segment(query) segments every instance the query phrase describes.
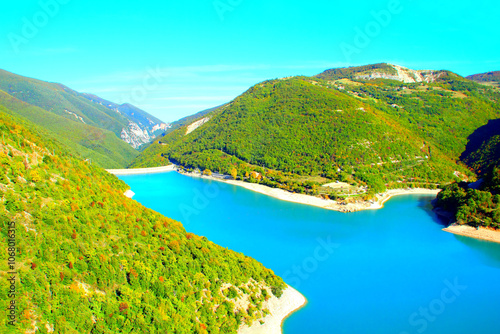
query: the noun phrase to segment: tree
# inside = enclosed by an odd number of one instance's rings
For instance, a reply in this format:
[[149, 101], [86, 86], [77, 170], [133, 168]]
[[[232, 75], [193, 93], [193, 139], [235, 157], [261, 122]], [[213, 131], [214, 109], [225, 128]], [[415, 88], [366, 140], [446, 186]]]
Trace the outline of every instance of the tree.
[[230, 173], [234, 180], [235, 178], [236, 180], [238, 173], [238, 172], [236, 168], [233, 168]]

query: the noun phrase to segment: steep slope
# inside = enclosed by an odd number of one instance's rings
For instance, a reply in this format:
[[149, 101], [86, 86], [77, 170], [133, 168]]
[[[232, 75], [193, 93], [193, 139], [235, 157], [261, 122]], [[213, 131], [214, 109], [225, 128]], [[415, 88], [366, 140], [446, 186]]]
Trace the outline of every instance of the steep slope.
[[158, 136], [164, 133], [170, 126], [170, 124], [164, 123], [159, 119], [132, 105], [127, 103], [120, 105], [101, 98], [92, 94], [83, 93], [79, 94], [91, 101], [99, 104], [118, 113], [123, 115], [129, 119], [129, 127], [122, 129], [121, 136], [122, 140], [128, 143], [133, 147], [137, 149], [142, 145], [148, 143]]
[[145, 149], [147, 152], [136, 157], [130, 166], [132, 168], [143, 168], [161, 166], [168, 164], [169, 162], [164, 153], [163, 145], [165, 145], [162, 141], [164, 136], [167, 136], [167, 140], [171, 140], [169, 134], [181, 128], [181, 132], [187, 133], [190, 126], [192, 130], [198, 122], [198, 124], [204, 123], [212, 118], [217, 113], [226, 105], [221, 106], [212, 108], [201, 111], [193, 115], [185, 117], [177, 121], [171, 123], [169, 128], [157, 140], [146, 148]]
[[183, 127], [191, 124], [201, 119], [206, 117], [215, 112], [221, 108], [226, 105], [222, 105], [216, 107], [204, 110], [192, 115], [183, 118], [171, 123], [169, 128], [165, 131], [165, 135], [170, 133], [181, 127]]
[[500, 87], [500, 71], [494, 71], [490, 72], [472, 75], [466, 77], [467, 79], [480, 83], [486, 84], [490, 84], [495, 86]]
[[[0, 235], [3, 245], [10, 245], [0, 255], [0, 307], [5, 310], [15, 301], [14, 313], [17, 318], [13, 326], [7, 325], [8, 319], [5, 315], [0, 320], [2, 328], [9, 328], [16, 333], [40, 332], [79, 333], [235, 333], [240, 323], [262, 318], [264, 311], [260, 305], [272, 294], [280, 296], [285, 285], [282, 280], [253, 259], [218, 246], [201, 237], [186, 232], [181, 224], [144, 207], [122, 195], [128, 186], [101, 168], [70, 156], [63, 144], [55, 141], [44, 129], [0, 111]], [[236, 299], [249, 297], [248, 304], [236, 308]]]
[[83, 159], [88, 159], [104, 168], [125, 168], [138, 154], [138, 152], [121, 140], [113, 133], [109, 131], [83, 123], [70, 120], [62, 116], [52, 113], [40, 108], [21, 101], [10, 95], [0, 90], [0, 105], [2, 112], [20, 116], [43, 127], [47, 130], [61, 142], [65, 143], [72, 153], [79, 156]]
[[384, 63], [380, 63], [378, 64], [368, 65], [356, 67], [330, 69], [316, 76], [321, 79], [327, 80], [350, 79], [361, 79], [365, 80], [380, 79], [385, 79], [401, 81], [406, 83], [425, 82], [433, 82], [439, 79], [447, 76], [451, 74], [451, 72], [443, 71], [419, 70], [413, 70], [401, 66]]
[[491, 120], [485, 125], [475, 130], [469, 137], [466, 149], [462, 154], [460, 158], [467, 166], [471, 168], [479, 174], [482, 174], [491, 169], [489, 165], [500, 164], [500, 119], [494, 119], [496, 120]]
[[[370, 193], [382, 191], [387, 187], [394, 188], [413, 186], [433, 188], [444, 182], [474, 176], [469, 170], [456, 163], [466, 146], [468, 137], [479, 127], [500, 116], [499, 94], [485, 86], [478, 85], [455, 74], [443, 71], [432, 71], [434, 80], [409, 83], [384, 79], [361, 80], [360, 73], [382, 69], [384, 73], [391, 69], [398, 73], [393, 65], [383, 64], [354, 69], [332, 70], [313, 78], [299, 77], [264, 82], [255, 86], [224, 107], [206, 123], [186, 136], [186, 127], [180, 128], [155, 142], [136, 159], [133, 166], [140, 160], [142, 166], [153, 166], [168, 160], [189, 168], [207, 169], [237, 176], [252, 182], [258, 182], [292, 191], [333, 196], [365, 193], [365, 185]], [[346, 181], [353, 186], [342, 191], [317, 186], [335, 181]]]
[[[0, 89], [22, 101], [33, 105], [73, 121], [111, 131], [119, 138], [123, 139], [136, 148], [141, 144], [149, 142], [152, 135], [151, 130], [155, 127], [161, 127], [162, 122], [138, 108], [128, 105], [118, 108], [111, 105], [105, 106], [100, 102], [106, 101], [95, 97], [95, 102], [86, 95], [77, 92], [61, 84], [50, 83], [17, 75], [0, 69]], [[149, 119], [148, 124], [141, 123], [145, 119]]]
[[444, 188], [438, 195], [435, 206], [441, 209], [451, 212], [455, 222], [461, 225], [468, 225], [476, 227], [480, 226], [489, 228], [500, 229], [500, 135], [493, 135], [488, 137], [483, 137], [484, 140], [476, 150], [468, 153], [465, 157], [465, 162], [480, 173], [482, 177], [479, 182], [469, 184], [465, 182], [459, 183], [454, 183]]

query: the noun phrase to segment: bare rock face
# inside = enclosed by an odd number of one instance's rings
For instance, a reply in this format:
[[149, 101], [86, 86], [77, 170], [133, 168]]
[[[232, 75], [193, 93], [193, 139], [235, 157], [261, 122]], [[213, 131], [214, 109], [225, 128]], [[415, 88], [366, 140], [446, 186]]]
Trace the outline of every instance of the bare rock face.
[[364, 74], [356, 76], [356, 78], [361, 79], [367, 80], [376, 79], [385, 79], [396, 80], [401, 81], [405, 83], [428, 82], [433, 82], [441, 76], [444, 72], [440, 71], [424, 70], [414, 70], [406, 68], [401, 66], [389, 64], [395, 71], [394, 73], [389, 73], [377, 71], [368, 74]]
[[146, 129], [141, 129], [137, 123], [130, 121], [128, 127], [129, 128], [123, 128], [121, 134], [121, 139], [126, 142], [134, 148], [137, 149], [142, 145], [151, 141], [154, 137], [152, 137]]
[[208, 117], [206, 117], [193, 123], [187, 127], [186, 131], [186, 135], [187, 135], [195, 130], [204, 124], [209, 121], [210, 118]]

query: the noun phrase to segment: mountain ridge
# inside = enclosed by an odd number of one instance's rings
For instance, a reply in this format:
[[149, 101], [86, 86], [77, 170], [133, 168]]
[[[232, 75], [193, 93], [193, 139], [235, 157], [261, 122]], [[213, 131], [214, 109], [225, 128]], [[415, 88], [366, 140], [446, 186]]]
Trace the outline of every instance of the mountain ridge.
[[347, 67], [349, 68], [338, 68], [326, 70], [322, 73], [314, 76], [323, 79], [347, 79], [351, 78], [368, 80], [383, 79], [394, 80], [401, 81], [405, 83], [413, 83], [424, 82], [431, 83], [443, 77], [450, 75], [451, 72], [443, 70], [414, 70], [398, 65], [386, 63], [379, 63], [370, 65]]
[[[141, 145], [149, 142], [161, 132], [160, 128], [164, 129], [168, 126], [153, 116], [138, 108], [130, 105], [118, 105], [93, 95], [95, 101], [89, 98], [88, 94], [78, 92], [60, 83], [52, 83], [15, 74], [4, 70], [0, 70], [0, 89], [21, 100], [68, 119], [114, 132], [118, 138], [122, 139], [136, 149]], [[137, 113], [139, 117], [131, 115]], [[150, 120], [144, 123], [145, 118]]]
[[[358, 67], [327, 70], [313, 77], [292, 77], [261, 82], [218, 110], [209, 121], [187, 135], [187, 124], [156, 141], [135, 160], [131, 167], [150, 167], [170, 161], [187, 168], [195, 168], [220, 172], [253, 182], [258, 182], [292, 191], [324, 196], [350, 196], [348, 192], [327, 191], [319, 186], [336, 181], [346, 181], [352, 185], [349, 190], [361, 196], [363, 187], [368, 186], [371, 192], [378, 192], [390, 187], [437, 187], [443, 182], [475, 177], [473, 173], [456, 162], [465, 148], [468, 136], [477, 128], [500, 115], [498, 93], [448, 71], [424, 71], [416, 72], [392, 65], [382, 63]], [[404, 82], [404, 76], [396, 80], [382, 76], [397, 76], [398, 69], [406, 73], [428, 73], [428, 81], [423, 75], [412, 82]], [[259, 180], [251, 178], [253, 171], [262, 176]]]

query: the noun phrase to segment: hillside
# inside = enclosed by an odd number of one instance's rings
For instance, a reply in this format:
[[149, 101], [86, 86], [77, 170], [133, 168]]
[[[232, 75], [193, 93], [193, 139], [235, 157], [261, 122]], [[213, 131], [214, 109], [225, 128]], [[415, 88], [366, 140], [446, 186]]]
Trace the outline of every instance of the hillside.
[[135, 158], [131, 166], [133, 168], [144, 168], [154, 166], [162, 166], [169, 163], [169, 160], [163, 155], [162, 138], [169, 135], [171, 133], [180, 128], [184, 129], [183, 131], [187, 132], [189, 127], [194, 125], [198, 122], [203, 122], [210, 119], [213, 115], [223, 108], [225, 105], [220, 106], [204, 110], [192, 115], [183, 118], [171, 123], [166, 131], [162, 134], [160, 138], [155, 141], [156, 145], [149, 145], [144, 149], [149, 151], [145, 154], [141, 154]]
[[10, 95], [0, 90], [0, 110], [11, 115], [16, 115], [35, 123], [44, 128], [53, 136], [66, 145], [68, 150], [75, 156], [79, 156], [83, 159], [88, 159], [93, 163], [106, 168], [121, 168], [127, 166], [139, 153], [117, 137], [110, 131], [78, 122], [73, 121], [40, 108], [21, 101]]
[[444, 188], [438, 195], [435, 206], [446, 211], [451, 212], [454, 222], [461, 225], [470, 225], [476, 227], [480, 226], [489, 228], [500, 229], [500, 135], [493, 135], [483, 141], [476, 151], [474, 151], [467, 155], [465, 161], [470, 164], [469, 166], [480, 172], [482, 177], [478, 182], [471, 184], [464, 182], [458, 183], [454, 183]]
[[494, 119], [496, 120], [491, 120], [485, 125], [477, 129], [469, 136], [466, 149], [461, 155], [460, 160], [480, 175], [491, 169], [491, 165], [498, 164], [500, 165], [500, 119]]
[[425, 82], [435, 82], [435, 81], [450, 75], [457, 77], [456, 75], [446, 71], [417, 70], [413, 70], [396, 65], [384, 63], [377, 64], [355, 67], [331, 69], [316, 76], [318, 78], [326, 80], [351, 79], [373, 80], [374, 79], [385, 79], [401, 81], [406, 83]]
[[137, 125], [129, 124], [129, 130], [122, 130], [121, 138], [135, 148], [139, 148], [140, 146], [148, 143], [156, 137], [164, 133], [166, 130], [170, 128], [170, 124], [164, 123], [159, 119], [132, 105], [127, 103], [120, 105], [91, 94], [85, 93], [81, 93], [80, 95], [91, 101], [99, 104], [128, 118], [130, 122], [134, 123]]
[[[390, 188], [419, 187], [434, 188], [443, 183], [475, 177], [473, 173], [457, 162], [466, 147], [468, 138], [474, 131], [492, 119], [500, 117], [499, 93], [485, 86], [479, 85], [447, 71], [428, 71], [434, 75], [434, 80], [405, 83], [401, 80], [373, 79], [358, 79], [353, 73], [365, 73], [371, 69], [379, 70], [381, 65], [372, 65], [357, 69], [327, 71], [315, 77], [297, 77], [267, 81], [255, 86], [218, 111], [207, 123], [186, 136], [187, 126], [179, 128], [148, 147], [131, 165], [143, 167], [161, 165], [170, 161], [188, 168], [206, 169], [236, 176], [242, 179], [292, 191], [332, 197], [371, 194]], [[318, 186], [341, 180], [352, 185], [343, 189]], [[393, 66], [385, 64], [383, 70], [392, 69], [397, 72]]]
[[493, 71], [491, 72], [490, 72], [478, 74], [467, 76], [466, 78], [473, 81], [481, 83], [494, 85], [498, 87], [500, 84], [500, 71]]
[[0, 89], [19, 100], [28, 103], [77, 123], [85, 124], [112, 132], [135, 148], [154, 139], [153, 128], [162, 127], [162, 122], [143, 111], [130, 105], [119, 106], [95, 96], [91, 100], [90, 95], [77, 92], [61, 84], [50, 83], [17, 75], [0, 69]]
[[204, 110], [197, 113], [180, 119], [170, 124], [171, 125], [164, 133], [164, 135], [168, 134], [172, 132], [181, 127], [187, 126], [198, 120], [203, 118], [215, 112], [223, 107], [225, 105], [221, 105], [216, 107]]
[[[0, 116], [0, 233], [3, 245], [12, 245], [0, 257], [0, 306], [4, 311], [15, 299], [17, 322], [12, 332], [19, 333], [38, 332], [77, 333], [235, 333], [240, 324], [261, 318], [265, 312], [260, 305], [272, 294], [280, 296], [285, 285], [282, 280], [253, 259], [215, 245], [205, 238], [186, 232], [181, 224], [144, 207], [122, 194], [128, 188], [123, 182], [100, 168], [71, 156], [65, 146], [40, 127], [1, 111]], [[15, 297], [10, 296], [12, 275], [15, 277]], [[7, 328], [7, 316], [0, 319], [2, 328]], [[15, 264], [9, 268], [8, 256], [15, 257]]]

